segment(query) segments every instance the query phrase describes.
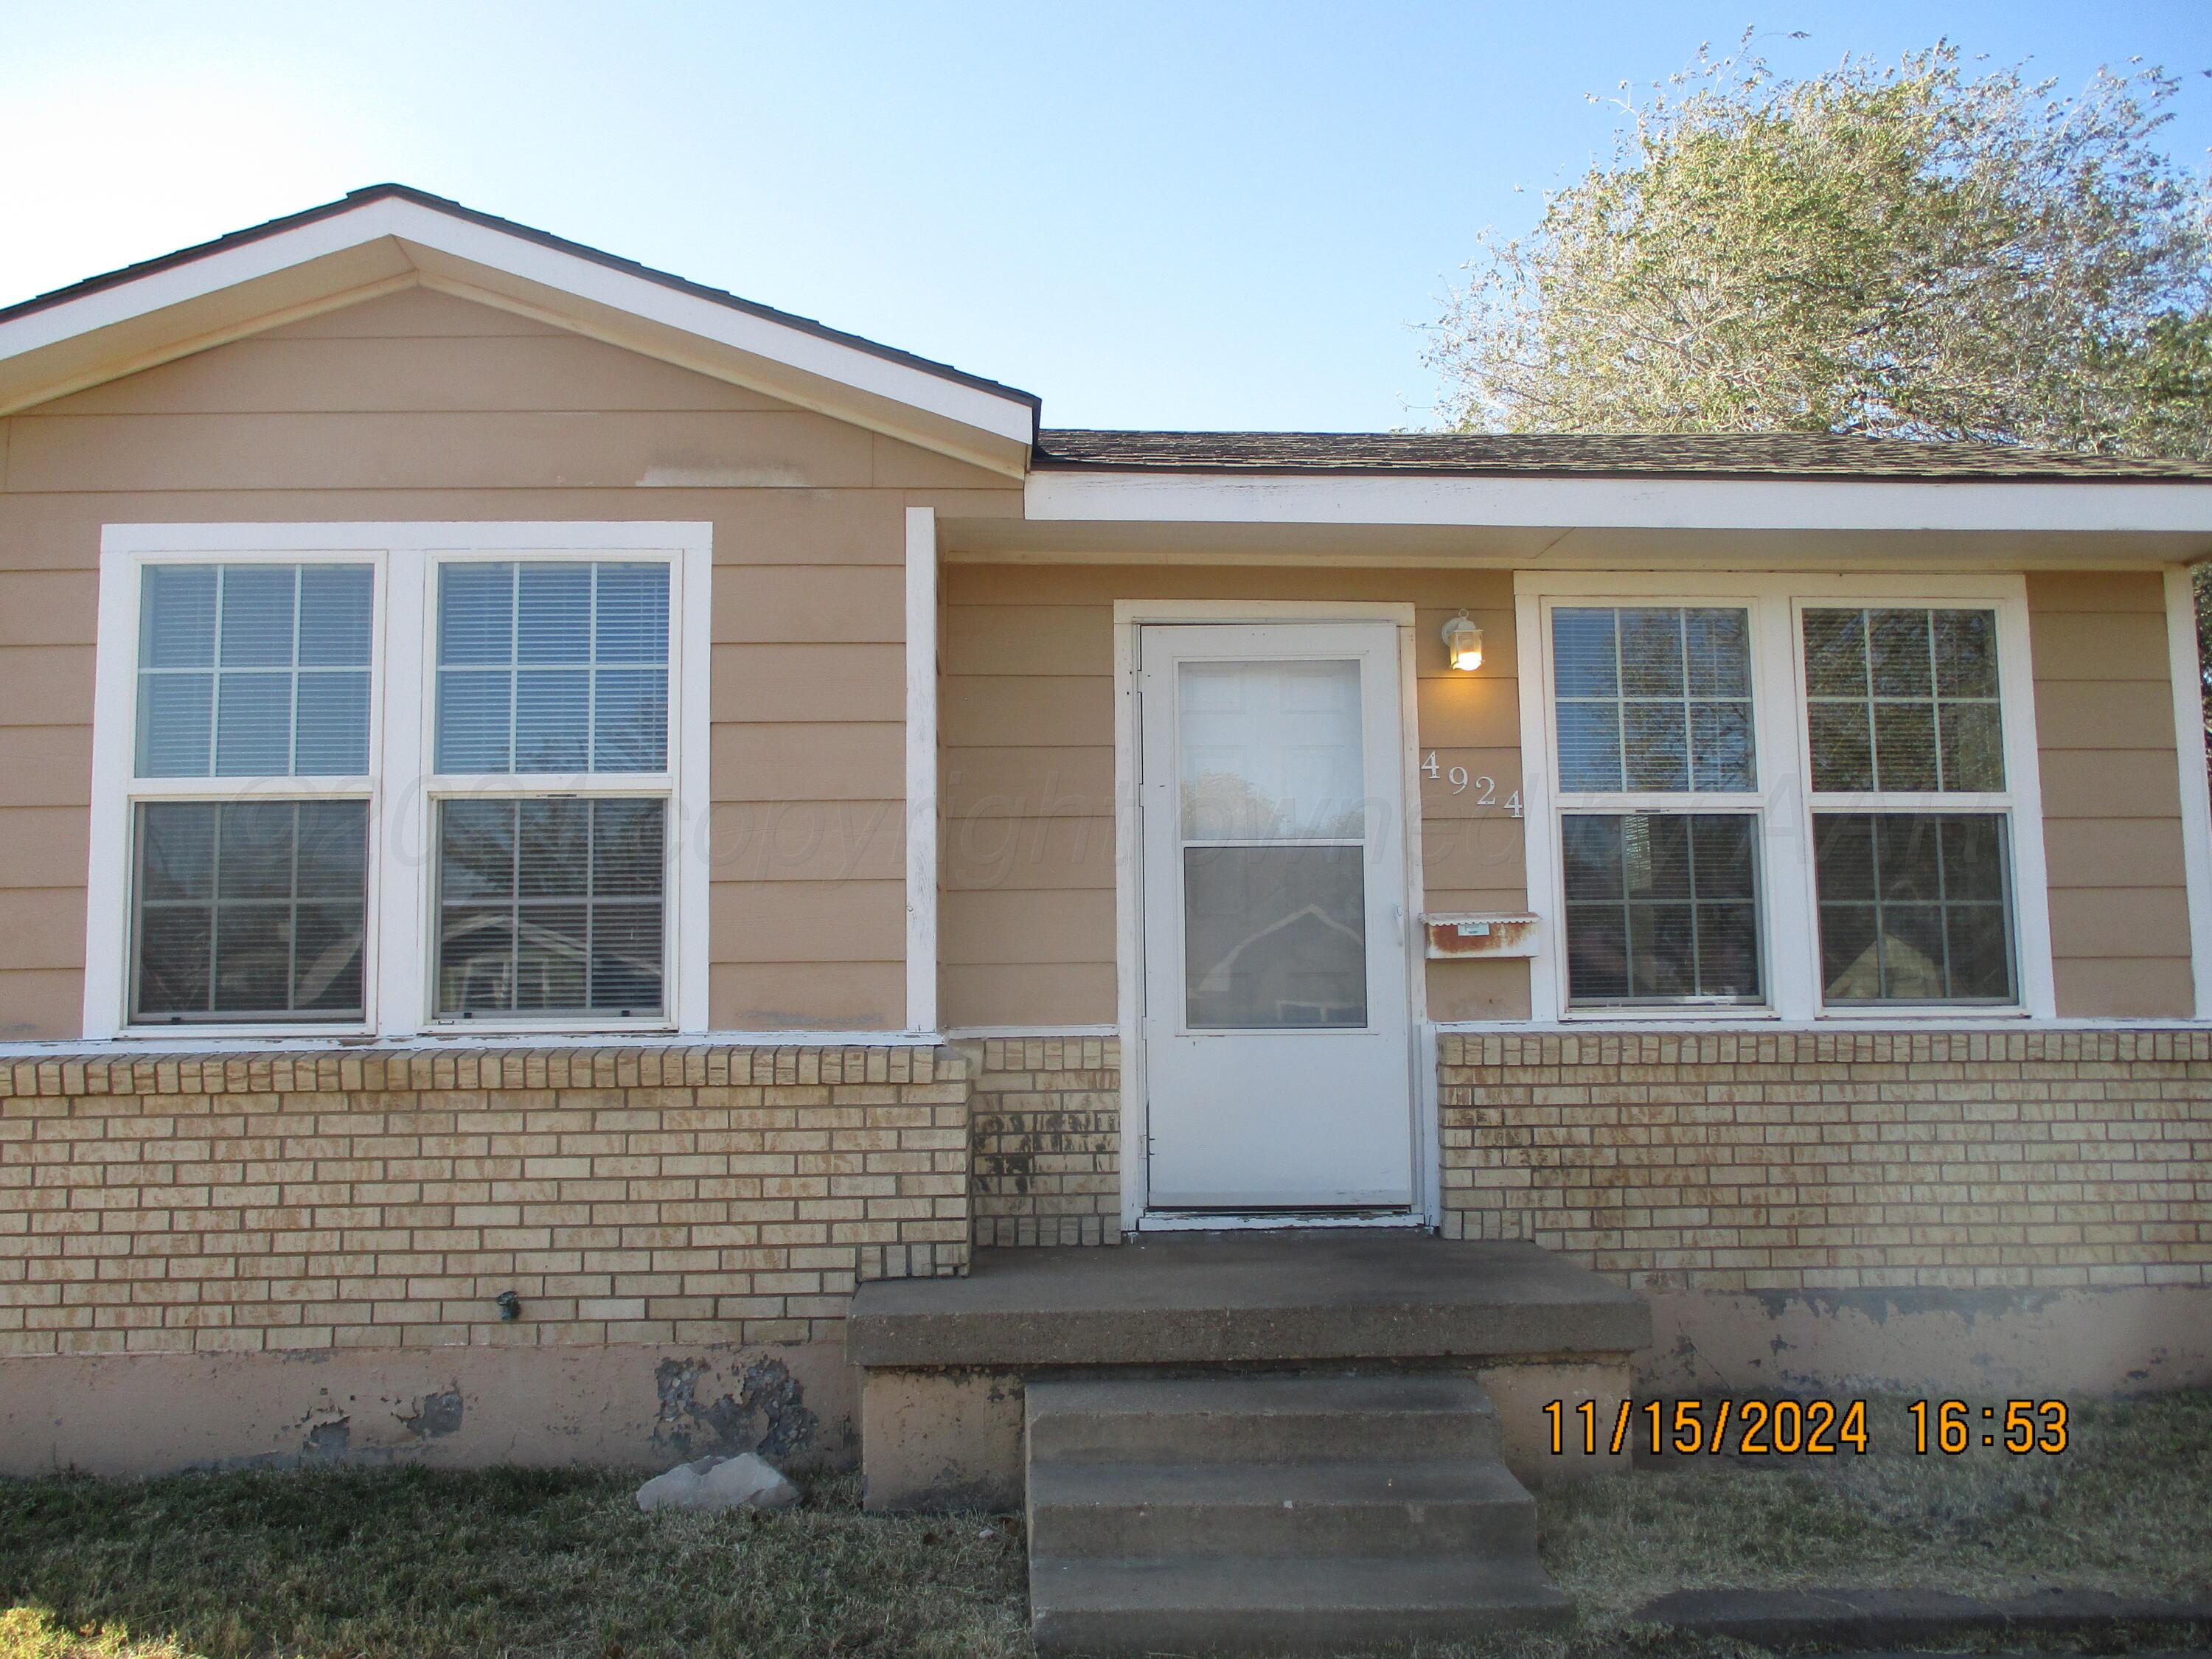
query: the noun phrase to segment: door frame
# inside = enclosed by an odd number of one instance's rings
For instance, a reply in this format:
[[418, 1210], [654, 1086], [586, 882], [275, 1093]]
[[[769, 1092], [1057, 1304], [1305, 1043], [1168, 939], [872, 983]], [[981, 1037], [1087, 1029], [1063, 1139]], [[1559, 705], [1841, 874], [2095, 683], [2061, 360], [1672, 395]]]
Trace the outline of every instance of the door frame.
[[1134, 763], [1142, 735], [1136, 720], [1137, 630], [1148, 624], [1266, 624], [1291, 623], [1390, 623], [1396, 629], [1406, 928], [1402, 953], [1407, 981], [1407, 1066], [1413, 1120], [1414, 1196], [1407, 1214], [1385, 1216], [1369, 1224], [1436, 1226], [1439, 1219], [1440, 1143], [1434, 1034], [1428, 1016], [1420, 916], [1423, 884], [1415, 662], [1415, 610], [1411, 603], [1296, 600], [1123, 599], [1114, 602], [1114, 672], [1116, 1030], [1120, 1043], [1121, 1224], [1123, 1231], [1227, 1231], [1245, 1224], [1273, 1227], [1362, 1224], [1333, 1218], [1243, 1219], [1231, 1216], [1173, 1218], [1147, 1214], [1149, 1158], [1139, 1154], [1147, 1141], [1149, 1092], [1139, 1015], [1144, 981], [1144, 854]]

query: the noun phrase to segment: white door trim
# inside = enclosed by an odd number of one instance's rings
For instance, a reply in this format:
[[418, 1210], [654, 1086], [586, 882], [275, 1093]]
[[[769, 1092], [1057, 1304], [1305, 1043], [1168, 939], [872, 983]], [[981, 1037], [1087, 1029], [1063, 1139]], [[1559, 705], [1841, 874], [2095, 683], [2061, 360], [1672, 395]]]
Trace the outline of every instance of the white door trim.
[[[1440, 1144], [1434, 1066], [1424, 1074], [1422, 1062], [1431, 1047], [1423, 956], [1418, 947], [1422, 875], [1414, 661], [1414, 607], [1408, 603], [1265, 600], [1124, 599], [1114, 602], [1114, 714], [1117, 1037], [1121, 1054], [1121, 1223], [1126, 1232], [1146, 1224], [1148, 1160], [1132, 1151], [1146, 1144], [1148, 1098], [1139, 1017], [1143, 991], [1143, 862], [1136, 775], [1137, 725], [1135, 696], [1138, 629], [1153, 623], [1384, 621], [1396, 624], [1400, 657], [1404, 848], [1408, 1028], [1415, 1132], [1413, 1222], [1436, 1225], [1440, 1206]], [[1285, 1218], [1269, 1225], [1330, 1225]]]

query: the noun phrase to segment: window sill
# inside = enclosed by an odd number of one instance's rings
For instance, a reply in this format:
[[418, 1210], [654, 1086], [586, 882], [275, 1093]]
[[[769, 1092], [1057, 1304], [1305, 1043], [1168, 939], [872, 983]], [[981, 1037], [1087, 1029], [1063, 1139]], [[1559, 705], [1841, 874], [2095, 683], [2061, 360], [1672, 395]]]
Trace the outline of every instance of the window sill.
[[582, 1036], [598, 1035], [676, 1035], [677, 1028], [673, 1021], [659, 1017], [642, 1019], [603, 1018], [568, 1019], [442, 1019], [428, 1022], [407, 1040], [453, 1036]]
[[[1911, 1004], [1820, 1010], [1811, 1015], [1793, 1017], [1787, 1022], [1799, 1027], [1926, 1021], [1954, 1024], [1978, 1021], [2001, 1023], [2025, 1021], [2034, 1018], [2028, 1009], [2016, 1006]], [[1771, 1007], [1670, 1008], [1663, 1006], [1610, 1009], [1571, 1008], [1559, 1014], [1559, 1024], [1626, 1026], [1657, 1024], [1778, 1023], [1786, 1018]]]
[[190, 1044], [204, 1039], [271, 1041], [298, 1039], [319, 1042], [370, 1042], [379, 1035], [368, 1024], [357, 1022], [341, 1024], [288, 1023], [278, 1024], [207, 1023], [125, 1026], [114, 1033], [112, 1040], [123, 1042]]
[[207, 1024], [129, 1026], [117, 1030], [109, 1040], [130, 1044], [190, 1046], [203, 1041], [362, 1044], [412, 1043], [449, 1038], [495, 1037], [586, 1038], [603, 1036], [647, 1036], [679, 1035], [673, 1022], [658, 1018], [647, 1020], [561, 1021], [478, 1020], [433, 1022], [411, 1031], [380, 1031], [368, 1025]]
[[1559, 1024], [1723, 1024], [1772, 1021], [1782, 1018], [1772, 1007], [1753, 1005], [1679, 1006], [1653, 1005], [1602, 1008], [1570, 1007], [1561, 1014]]
[[2016, 1021], [2033, 1018], [2029, 1010], [2017, 1005], [1955, 1004], [1900, 1004], [1821, 1009], [1814, 1018], [1820, 1023], [1867, 1022], [1887, 1023], [1902, 1020], [1941, 1020], [1954, 1022], [1976, 1020]]

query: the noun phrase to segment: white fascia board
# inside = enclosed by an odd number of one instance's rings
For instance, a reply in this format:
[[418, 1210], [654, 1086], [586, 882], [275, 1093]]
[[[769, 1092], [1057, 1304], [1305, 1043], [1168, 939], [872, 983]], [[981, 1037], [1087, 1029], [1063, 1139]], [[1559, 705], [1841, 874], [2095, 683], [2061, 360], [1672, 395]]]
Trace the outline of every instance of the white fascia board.
[[2167, 532], [2212, 534], [2212, 483], [1764, 479], [1683, 477], [1270, 476], [1048, 470], [1030, 472], [1025, 485], [1025, 517], [1033, 521], [1448, 526], [1468, 526], [1607, 529]]
[[410, 202], [393, 199], [370, 204], [394, 221], [381, 233], [642, 318], [775, 363], [958, 422], [1011, 441], [1030, 443], [1035, 415], [1030, 404], [914, 368], [800, 329]]
[[391, 203], [375, 203], [209, 254], [40, 309], [0, 325], [0, 362], [80, 336], [245, 284], [389, 234], [388, 228], [365, 228], [367, 218]]
[[1034, 410], [1025, 400], [975, 386], [414, 202], [388, 197], [56, 304], [0, 325], [0, 362], [387, 237], [589, 302], [614, 308], [789, 370], [832, 382], [1026, 447], [1033, 439]]

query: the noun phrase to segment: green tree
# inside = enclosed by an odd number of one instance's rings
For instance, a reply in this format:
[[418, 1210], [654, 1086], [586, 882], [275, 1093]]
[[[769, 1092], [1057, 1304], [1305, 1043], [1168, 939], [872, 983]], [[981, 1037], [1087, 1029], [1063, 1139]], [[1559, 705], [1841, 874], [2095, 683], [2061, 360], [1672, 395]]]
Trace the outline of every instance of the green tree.
[[[1972, 70], [1947, 42], [1884, 66], [1857, 58], [1808, 79], [1783, 78], [1752, 52], [1748, 33], [1731, 56], [1708, 54], [1626, 108], [1612, 159], [1547, 198], [1535, 229], [1513, 240], [1483, 235], [1468, 280], [1430, 331], [1426, 357], [1445, 379], [1444, 420], [1459, 429], [1835, 432], [2020, 443], [2112, 453], [2212, 459], [2212, 181], [2166, 155], [2154, 137], [2170, 120], [2179, 79], [2154, 68], [2100, 72], [2077, 97], [2011, 69]], [[2212, 658], [2212, 597], [2200, 583], [2200, 628]]]
[[1698, 62], [1629, 109], [1611, 161], [1547, 198], [1540, 224], [1524, 238], [1483, 240], [1471, 279], [1431, 332], [1429, 357], [1450, 385], [1445, 413], [1455, 426], [1510, 430], [1835, 431], [2060, 445], [2100, 452], [2212, 456], [2212, 185], [2156, 147], [2179, 82], [2155, 69], [2100, 74], [2079, 98], [2057, 97], [2011, 68], [1970, 76], [1948, 43], [1881, 67], [1856, 58], [1808, 80], [1782, 79], [1747, 48]]

